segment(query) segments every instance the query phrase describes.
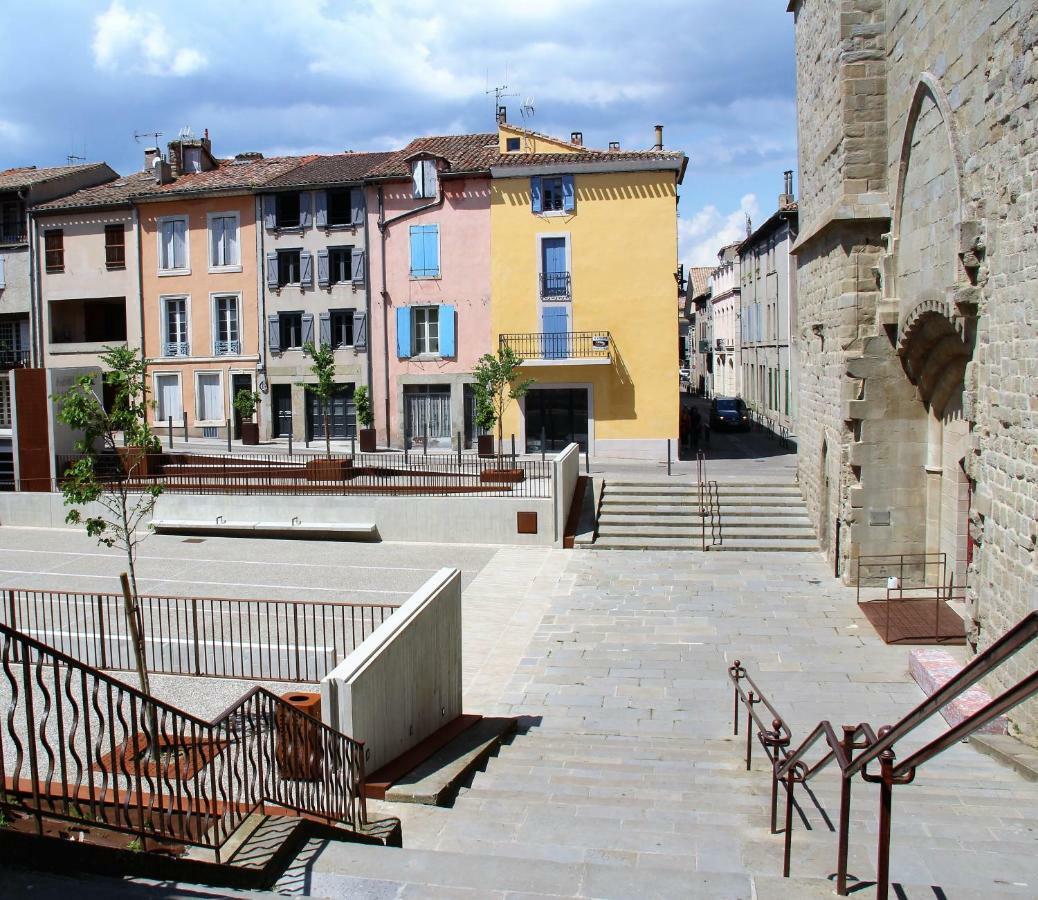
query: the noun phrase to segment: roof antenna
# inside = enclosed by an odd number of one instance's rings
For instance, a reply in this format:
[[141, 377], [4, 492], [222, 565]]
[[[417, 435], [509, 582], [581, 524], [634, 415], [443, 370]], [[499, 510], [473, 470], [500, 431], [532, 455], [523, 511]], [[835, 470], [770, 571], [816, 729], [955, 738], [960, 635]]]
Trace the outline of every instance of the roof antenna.
[[72, 154], [68, 154], [67, 157], [68, 165], [72, 166], [81, 162], [85, 162], [86, 157]]
[[153, 147], [159, 148], [159, 139], [164, 133], [156, 131], [154, 132], [148, 131], [140, 132], [135, 130], [133, 136], [136, 143], [140, 143], [141, 138], [148, 136], [152, 136], [154, 139]]
[[535, 113], [534, 100], [533, 96], [527, 96], [523, 101], [520, 110], [521, 115], [524, 121], [528, 118], [532, 119]]
[[514, 97], [519, 95], [514, 93], [507, 93], [508, 85], [503, 84], [487, 90], [485, 92], [486, 95], [494, 94], [495, 100], [495, 115], [500, 115], [502, 106], [501, 99], [505, 97]]

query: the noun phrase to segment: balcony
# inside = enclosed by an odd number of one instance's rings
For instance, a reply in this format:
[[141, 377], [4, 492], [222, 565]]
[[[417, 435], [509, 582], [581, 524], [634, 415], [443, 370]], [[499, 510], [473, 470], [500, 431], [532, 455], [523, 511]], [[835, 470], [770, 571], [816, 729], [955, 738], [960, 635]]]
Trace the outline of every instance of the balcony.
[[540, 297], [562, 300], [570, 299], [571, 294], [571, 281], [569, 272], [542, 272], [540, 276]]
[[28, 242], [27, 230], [23, 227], [19, 226], [17, 227], [4, 227], [0, 232], [0, 245], [11, 245], [24, 244]]
[[170, 342], [168, 341], [163, 343], [163, 357], [186, 357], [190, 356], [190, 349], [189, 342]]
[[240, 355], [240, 340], [229, 340], [227, 341], [216, 341], [214, 344], [214, 356], [235, 355]]
[[498, 338], [501, 348], [508, 347], [523, 359], [525, 366], [570, 365], [609, 365], [612, 360], [613, 343], [609, 331], [593, 332], [571, 332], [549, 333], [503, 334]]
[[0, 370], [5, 370], [29, 366], [31, 352], [27, 349], [6, 349], [0, 348]]

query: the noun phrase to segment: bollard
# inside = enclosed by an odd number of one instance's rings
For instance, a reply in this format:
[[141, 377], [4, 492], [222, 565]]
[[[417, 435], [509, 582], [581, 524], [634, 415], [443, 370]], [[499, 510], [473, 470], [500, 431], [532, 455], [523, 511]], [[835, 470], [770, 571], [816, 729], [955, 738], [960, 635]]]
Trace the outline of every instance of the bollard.
[[668, 478], [672, 474], [671, 451], [671, 439], [667, 439], [667, 468]]
[[427, 456], [428, 450], [428, 422], [426, 418], [423, 428], [423, 456]]
[[590, 452], [589, 447], [585, 452], [585, 474], [588, 475], [590, 474]]
[[293, 454], [293, 435], [291, 431], [289, 431], [288, 438], [288, 452], [290, 456]]
[[229, 454], [231, 452], [232, 430], [231, 423], [231, 419], [228, 418], [226, 421], [227, 429], [227, 448]]
[[546, 430], [542, 425], [541, 432], [541, 445], [542, 463], [546, 458]]
[[462, 434], [459, 430], [457, 433], [457, 445], [458, 463], [459, 471], [462, 465]]
[[188, 427], [186, 411], [184, 411], [183, 416], [183, 424], [184, 440], [186, 444], [189, 440], [188, 433]]
[[351, 458], [356, 457], [356, 427], [355, 425], [351, 433]]
[[511, 452], [512, 468], [515, 468], [516, 455], [515, 436], [513, 432], [511, 435]]
[[168, 438], [169, 446], [172, 450], [173, 444], [173, 418], [170, 414], [167, 421], [168, 429]]

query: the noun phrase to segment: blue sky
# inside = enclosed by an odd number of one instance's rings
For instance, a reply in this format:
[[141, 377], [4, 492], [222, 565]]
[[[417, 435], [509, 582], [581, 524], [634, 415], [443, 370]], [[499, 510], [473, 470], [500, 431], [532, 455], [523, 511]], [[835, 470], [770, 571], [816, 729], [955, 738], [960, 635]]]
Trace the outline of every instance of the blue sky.
[[208, 127], [219, 156], [252, 149], [269, 154], [395, 148], [417, 135], [493, 129], [493, 100], [486, 88], [507, 83], [510, 120], [521, 121], [520, 104], [530, 97], [535, 111], [527, 126], [563, 136], [581, 129], [586, 144], [600, 148], [617, 139], [626, 150], [651, 146], [655, 122], [665, 124], [665, 145], [690, 155], [680, 203], [681, 258], [688, 264], [708, 265], [721, 245], [742, 235], [747, 212], [758, 222], [773, 211], [785, 168], [795, 168], [795, 79], [791, 17], [780, 0], [616, 0], [523, 0], [516, 2], [297, 0], [179, 0], [174, 4], [129, 0], [40, 0], [0, 6], [0, 32], [5, 38], [4, 78], [0, 81], [0, 166], [64, 164], [69, 154], [105, 160], [122, 173], [138, 169], [148, 137], [135, 144], [134, 132], [162, 131], [166, 143], [186, 124], [199, 134]]

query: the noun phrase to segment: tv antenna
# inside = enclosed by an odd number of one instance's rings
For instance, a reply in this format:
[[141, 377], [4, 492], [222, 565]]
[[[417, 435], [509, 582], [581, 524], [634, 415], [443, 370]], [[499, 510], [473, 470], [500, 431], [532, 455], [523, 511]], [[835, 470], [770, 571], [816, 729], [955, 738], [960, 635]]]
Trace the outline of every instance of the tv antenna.
[[68, 165], [74, 165], [80, 162], [85, 162], [86, 157], [73, 154], [68, 154], [67, 157]]
[[527, 96], [523, 101], [520, 107], [520, 112], [523, 119], [531, 118], [535, 115], [534, 98], [531, 96]]
[[486, 95], [494, 94], [495, 100], [495, 109], [501, 105], [500, 101], [504, 97], [513, 97], [518, 96], [518, 94], [512, 93], [507, 93], [508, 85], [506, 84], [502, 84], [486, 91], [485, 92]]
[[156, 131], [157, 132], [151, 132], [147, 131], [141, 132], [135, 130], [133, 136], [136, 143], [140, 143], [141, 138], [148, 136], [152, 136], [154, 139], [153, 147], [159, 148], [159, 139], [164, 133]]

